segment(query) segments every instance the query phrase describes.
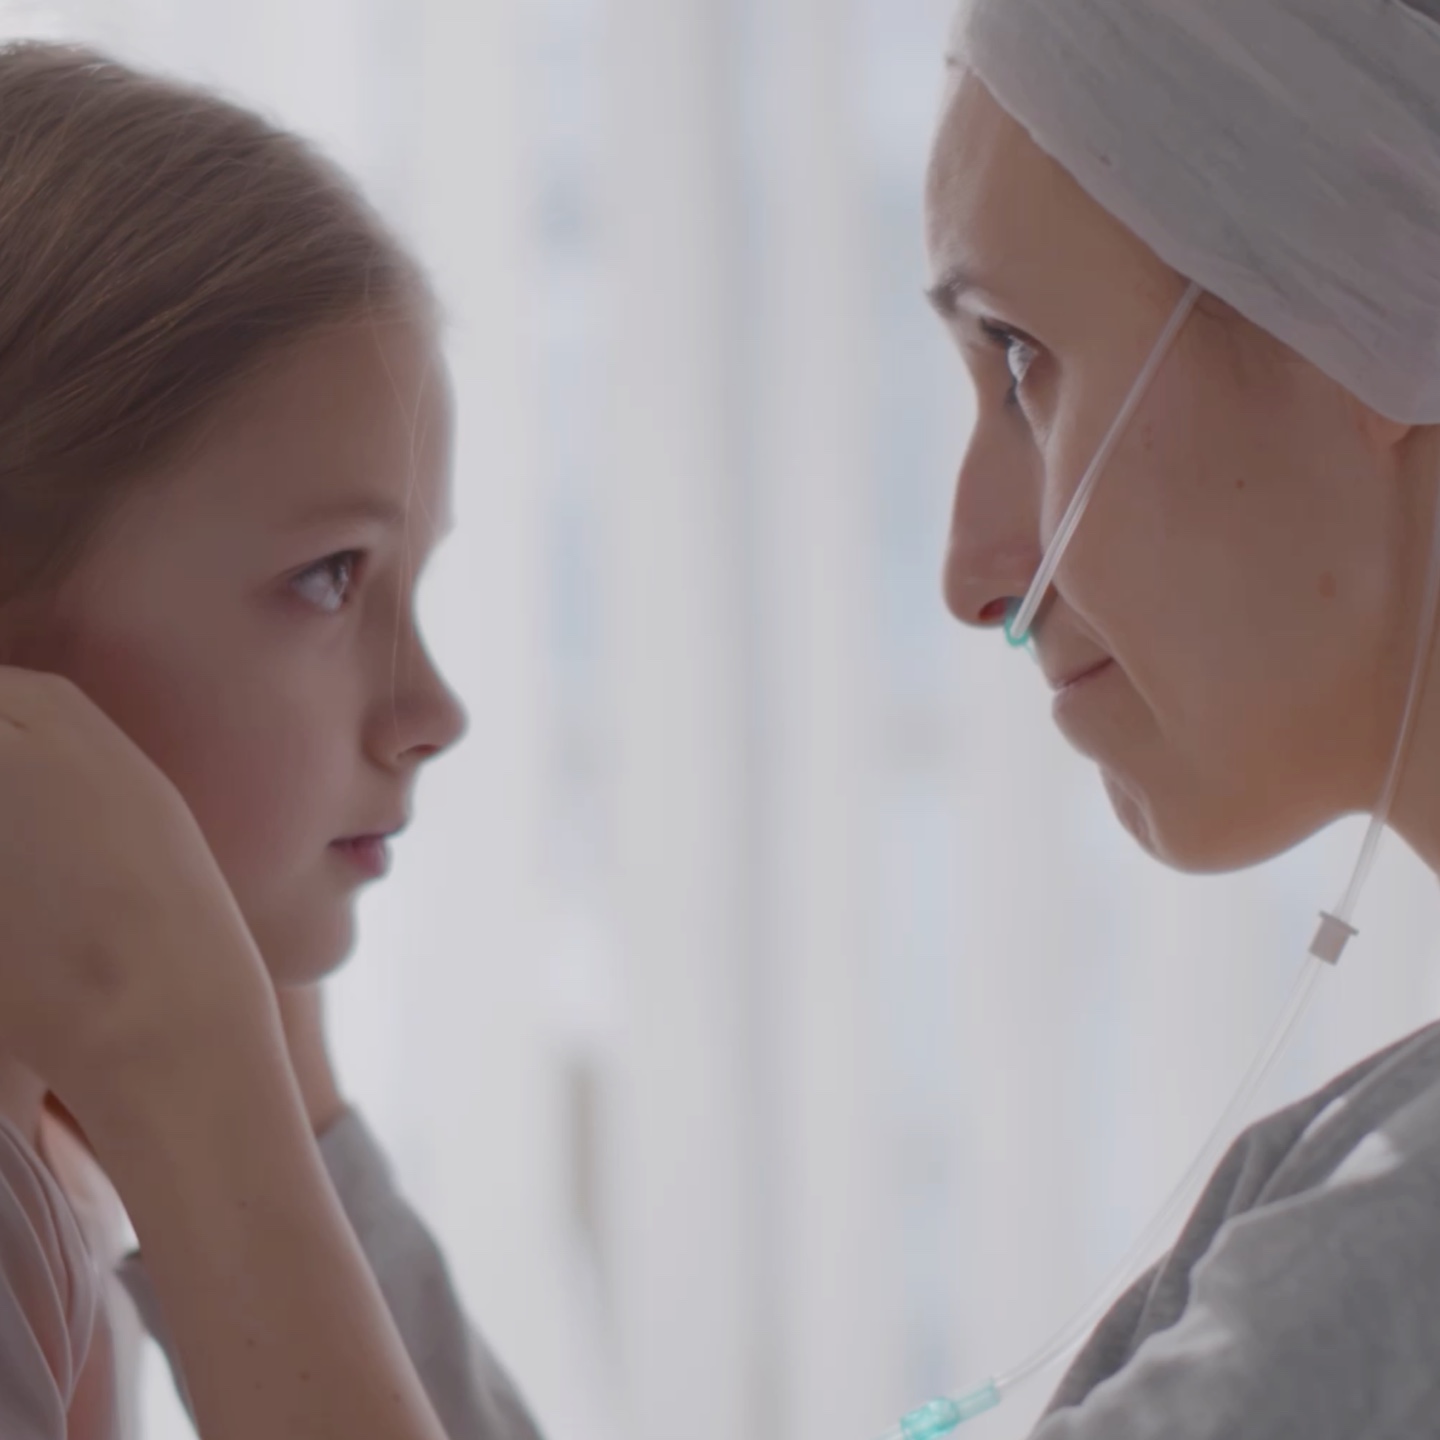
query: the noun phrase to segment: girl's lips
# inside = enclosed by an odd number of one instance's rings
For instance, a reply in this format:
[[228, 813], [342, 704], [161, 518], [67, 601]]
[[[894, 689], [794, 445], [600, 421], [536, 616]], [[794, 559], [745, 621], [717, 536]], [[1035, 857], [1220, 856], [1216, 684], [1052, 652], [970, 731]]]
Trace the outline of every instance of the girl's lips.
[[389, 852], [385, 839], [379, 836], [370, 836], [332, 842], [332, 847], [346, 860], [371, 878], [376, 878], [385, 874], [389, 867]]

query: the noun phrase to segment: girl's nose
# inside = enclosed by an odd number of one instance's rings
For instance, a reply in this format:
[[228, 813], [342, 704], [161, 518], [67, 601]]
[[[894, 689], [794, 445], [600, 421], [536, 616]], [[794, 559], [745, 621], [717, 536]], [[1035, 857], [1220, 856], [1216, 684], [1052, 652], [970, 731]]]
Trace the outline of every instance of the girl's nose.
[[398, 731], [391, 731], [391, 739], [399, 755], [427, 759], [450, 748], [462, 738], [469, 726], [468, 712], [438, 670], [424, 646], [417, 638], [399, 672], [404, 678], [402, 691], [397, 696], [393, 714], [397, 717]]

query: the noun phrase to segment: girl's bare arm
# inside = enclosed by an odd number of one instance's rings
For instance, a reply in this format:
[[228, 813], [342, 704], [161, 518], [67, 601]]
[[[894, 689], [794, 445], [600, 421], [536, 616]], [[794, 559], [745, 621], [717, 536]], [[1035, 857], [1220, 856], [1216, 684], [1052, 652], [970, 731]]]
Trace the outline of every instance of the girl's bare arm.
[[248, 1023], [162, 1068], [139, 1067], [85, 1116], [87, 1133], [102, 1164], [123, 1197], [176, 1344], [202, 1440], [445, 1440], [441, 1428], [323, 1167], [299, 1091], [288, 1067], [280, 1021], [272, 1014], [269, 1027]]

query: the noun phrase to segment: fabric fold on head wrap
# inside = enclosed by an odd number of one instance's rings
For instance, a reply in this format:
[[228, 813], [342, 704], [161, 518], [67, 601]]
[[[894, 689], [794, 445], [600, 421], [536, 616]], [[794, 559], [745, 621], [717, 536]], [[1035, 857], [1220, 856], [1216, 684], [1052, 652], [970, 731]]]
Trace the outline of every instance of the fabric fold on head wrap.
[[1172, 267], [1287, 344], [1377, 411], [1403, 423], [1440, 424], [1440, 0], [962, 0], [952, 36], [952, 59], [977, 74], [998, 101], [1088, 193]]

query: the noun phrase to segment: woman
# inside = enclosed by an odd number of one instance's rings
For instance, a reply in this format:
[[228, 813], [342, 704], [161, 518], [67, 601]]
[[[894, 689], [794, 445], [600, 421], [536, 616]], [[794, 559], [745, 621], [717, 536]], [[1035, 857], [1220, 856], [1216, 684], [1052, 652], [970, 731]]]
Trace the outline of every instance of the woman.
[[[1426, 623], [1440, 456], [1440, 21], [1430, 0], [1087, 0], [976, 0], [961, 11], [926, 200], [934, 298], [975, 379], [979, 418], [958, 480], [945, 584], [951, 610], [976, 626], [1015, 619], [1078, 487], [1172, 319], [1184, 319], [1107, 461], [1030, 632], [1066, 739], [1098, 764], [1119, 820], [1157, 860], [1187, 871], [1227, 871], [1279, 854], [1342, 814], [1377, 810], [1397, 744]], [[1034, 1440], [1342, 1440], [1440, 1434], [1440, 1027], [1426, 1028], [1245, 1133], [1218, 1169], [1174, 1249], [1121, 1298], [1074, 1362]], [[1390, 821], [1434, 870], [1440, 867], [1440, 697], [1423, 689]]]

